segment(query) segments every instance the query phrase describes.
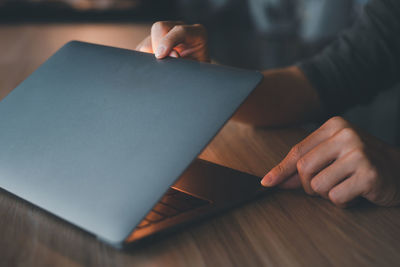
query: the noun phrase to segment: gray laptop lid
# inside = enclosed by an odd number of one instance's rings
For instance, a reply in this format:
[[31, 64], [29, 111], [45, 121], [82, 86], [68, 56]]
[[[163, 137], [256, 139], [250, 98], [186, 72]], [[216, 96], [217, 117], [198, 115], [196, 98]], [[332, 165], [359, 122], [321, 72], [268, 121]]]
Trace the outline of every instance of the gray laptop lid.
[[260, 81], [262, 77], [260, 73], [179, 59], [156, 60], [153, 55], [126, 50], [78, 42], [69, 42], [5, 98], [0, 104], [0, 187], [82, 228], [111, 243], [122, 242], [169, 187], [181, 174], [208, 143]]

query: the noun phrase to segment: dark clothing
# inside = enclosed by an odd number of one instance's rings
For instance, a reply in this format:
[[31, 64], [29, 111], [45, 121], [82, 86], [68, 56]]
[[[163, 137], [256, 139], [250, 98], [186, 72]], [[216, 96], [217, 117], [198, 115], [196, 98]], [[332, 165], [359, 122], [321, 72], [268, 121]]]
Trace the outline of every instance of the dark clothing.
[[351, 106], [368, 102], [381, 91], [391, 88], [400, 82], [400, 0], [372, 0], [366, 5], [360, 18], [352, 28], [342, 33], [337, 40], [313, 58], [298, 64], [318, 93], [328, 114], [333, 115], [343, 111]]

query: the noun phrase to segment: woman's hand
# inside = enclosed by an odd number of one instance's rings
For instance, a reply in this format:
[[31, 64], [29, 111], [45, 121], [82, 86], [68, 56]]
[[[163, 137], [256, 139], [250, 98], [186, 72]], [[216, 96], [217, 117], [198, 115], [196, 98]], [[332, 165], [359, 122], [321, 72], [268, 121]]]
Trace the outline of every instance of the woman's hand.
[[297, 145], [293, 147], [285, 159], [268, 173], [262, 180], [262, 186], [274, 186], [279, 185], [284, 188], [296, 188], [302, 185], [306, 193], [313, 195], [319, 195], [330, 200], [338, 206], [344, 207], [356, 197], [363, 197], [376, 204], [384, 206], [392, 206], [400, 204], [400, 151], [368, 135], [362, 134], [341, 117], [334, 117], [329, 120], [317, 130]]
[[164, 22], [157, 22], [152, 25], [151, 31], [151, 35], [146, 38], [137, 46], [136, 50], [150, 53], [154, 53], [159, 60], [168, 56], [175, 57], [179, 57], [201, 61], [206, 62], [210, 62], [207, 46], [207, 33], [204, 27], [200, 24], [186, 25], [182, 22], [162, 21]]

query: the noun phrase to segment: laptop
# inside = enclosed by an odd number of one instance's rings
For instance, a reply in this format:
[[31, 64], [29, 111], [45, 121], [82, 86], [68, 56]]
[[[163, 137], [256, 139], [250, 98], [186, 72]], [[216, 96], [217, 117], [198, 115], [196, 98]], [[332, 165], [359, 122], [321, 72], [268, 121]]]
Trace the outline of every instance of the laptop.
[[115, 247], [122, 247], [170, 230], [178, 226], [236, 205], [259, 195], [262, 191], [258, 177], [196, 158], [262, 79], [262, 75], [258, 72], [174, 58], [158, 60], [151, 54], [80, 42], [72, 41], [65, 45], [0, 102], [0, 187], [13, 194], [84, 230]]

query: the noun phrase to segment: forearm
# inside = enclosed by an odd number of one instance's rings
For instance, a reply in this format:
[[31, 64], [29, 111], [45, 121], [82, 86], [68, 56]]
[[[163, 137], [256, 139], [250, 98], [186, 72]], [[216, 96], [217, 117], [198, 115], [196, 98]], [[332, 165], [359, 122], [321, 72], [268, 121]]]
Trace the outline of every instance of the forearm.
[[267, 71], [263, 72], [264, 78], [260, 85], [254, 91], [233, 117], [234, 120], [239, 121], [257, 126], [280, 126], [298, 123], [318, 118], [321, 113], [321, 104], [317, 93], [299, 68], [293, 66], [287, 68]]
[[300, 63], [299, 66], [319, 93], [320, 98], [324, 105], [324, 110], [331, 115], [339, 114], [350, 108], [360, 104], [367, 104], [381, 92], [392, 88], [399, 82], [400, 64], [400, 0], [370, 0], [360, 17], [352, 27], [340, 34], [337, 39], [315, 56]]

